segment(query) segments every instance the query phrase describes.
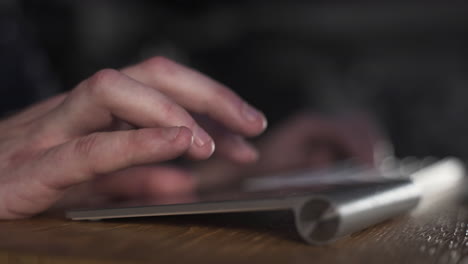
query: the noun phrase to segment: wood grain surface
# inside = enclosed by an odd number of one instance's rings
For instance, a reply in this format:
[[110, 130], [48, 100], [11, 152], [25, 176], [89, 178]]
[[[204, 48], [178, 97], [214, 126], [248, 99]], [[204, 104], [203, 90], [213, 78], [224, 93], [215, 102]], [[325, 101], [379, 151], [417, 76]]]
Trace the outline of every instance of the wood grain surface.
[[339, 240], [327, 246], [309, 246], [299, 240], [291, 223], [292, 217], [286, 213], [258, 213], [171, 217], [159, 217], [91, 222], [77, 222], [64, 219], [61, 214], [49, 213], [26, 220], [0, 222], [0, 263], [179, 263], [342, 263], [468, 263], [468, 206], [458, 199], [441, 199], [427, 203], [410, 214], [380, 224]]

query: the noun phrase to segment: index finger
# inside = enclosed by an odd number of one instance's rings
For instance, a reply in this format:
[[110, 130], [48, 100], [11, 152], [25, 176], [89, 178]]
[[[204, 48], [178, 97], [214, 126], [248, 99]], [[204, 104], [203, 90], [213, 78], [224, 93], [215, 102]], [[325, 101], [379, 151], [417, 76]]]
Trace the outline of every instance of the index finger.
[[122, 70], [123, 73], [147, 85], [159, 90], [170, 97], [179, 104], [194, 112], [205, 114], [222, 124], [233, 131], [246, 136], [255, 136], [266, 130], [267, 122], [265, 116], [259, 111], [246, 102], [231, 90], [225, 86], [199, 72], [176, 63], [163, 57], [156, 57], [139, 64], [128, 67]]

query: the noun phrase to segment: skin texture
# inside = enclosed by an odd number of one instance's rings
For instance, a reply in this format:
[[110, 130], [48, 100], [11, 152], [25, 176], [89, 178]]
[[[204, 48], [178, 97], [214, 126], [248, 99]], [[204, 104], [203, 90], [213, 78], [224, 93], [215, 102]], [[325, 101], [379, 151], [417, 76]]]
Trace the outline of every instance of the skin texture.
[[161, 166], [162, 162], [183, 156], [198, 160], [210, 158], [217, 143], [219, 152], [229, 159], [239, 162], [251, 162], [257, 159], [257, 152], [244, 138], [258, 135], [266, 129], [266, 120], [263, 114], [248, 104], [228, 88], [198, 72], [161, 57], [156, 57], [121, 70], [101, 70], [79, 84], [71, 91], [35, 105], [0, 123], [0, 219], [12, 219], [29, 217], [58, 204], [72, 204], [78, 200], [114, 195], [129, 196], [146, 194], [161, 195], [193, 189], [196, 184], [187, 172], [176, 168]]

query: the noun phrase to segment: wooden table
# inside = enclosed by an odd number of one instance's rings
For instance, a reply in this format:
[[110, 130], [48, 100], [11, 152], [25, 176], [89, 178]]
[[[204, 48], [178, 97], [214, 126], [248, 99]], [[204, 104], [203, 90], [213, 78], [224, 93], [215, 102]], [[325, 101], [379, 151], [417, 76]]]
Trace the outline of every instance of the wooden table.
[[247, 262], [262, 263], [468, 263], [468, 207], [456, 199], [442, 199], [435, 202], [431, 202], [412, 213], [377, 225], [326, 246], [309, 246], [298, 240], [286, 214], [269, 215], [256, 213], [202, 216], [144, 218], [95, 222], [78, 222], [66, 220], [59, 214], [47, 214], [26, 220], [0, 222], [0, 263], [189, 263], [243, 263]]

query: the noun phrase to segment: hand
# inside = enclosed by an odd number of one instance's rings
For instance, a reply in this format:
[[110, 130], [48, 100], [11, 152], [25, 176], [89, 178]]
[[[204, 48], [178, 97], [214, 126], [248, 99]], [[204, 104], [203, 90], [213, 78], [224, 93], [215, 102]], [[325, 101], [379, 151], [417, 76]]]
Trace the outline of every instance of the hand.
[[[160, 168], [145, 165], [159, 163], [184, 155], [194, 159], [206, 159], [214, 152], [216, 142], [220, 144], [219, 152], [232, 159], [243, 162], [254, 161], [257, 156], [255, 149], [243, 140], [243, 136], [256, 136], [266, 128], [265, 117], [227, 88], [200, 73], [163, 58], [158, 57], [121, 70], [102, 70], [82, 82], [68, 94], [60, 95], [32, 107], [0, 123], [0, 219], [10, 219], [28, 217], [47, 209], [57, 201], [72, 187], [95, 181], [101, 181], [97, 185], [110, 187], [113, 183], [105, 184], [106, 179], [120, 179], [120, 192], [139, 192], [132, 189], [143, 185], [158, 192], [158, 186], [149, 182], [163, 182], [160, 177], [151, 177], [160, 174]], [[213, 137], [192, 117], [191, 112], [207, 116], [212, 121], [218, 122], [227, 132], [218, 137]], [[185, 178], [176, 176], [182, 189], [188, 187], [180, 182]], [[223, 144], [223, 141], [236, 142], [235, 144]]]
[[239, 180], [243, 177], [267, 175], [284, 171], [292, 171], [300, 169], [319, 169], [329, 167], [340, 161], [352, 159], [361, 165], [373, 167], [379, 162], [376, 152], [383, 141], [383, 137], [366, 117], [356, 115], [339, 118], [329, 118], [308, 112], [300, 112], [290, 117], [270, 130], [257, 144], [259, 152], [259, 160], [254, 164], [242, 166], [220, 159], [209, 161], [197, 168], [201, 187], [208, 190], [214, 186], [226, 185], [233, 181]]
[[289, 118], [274, 128], [259, 142], [258, 147], [261, 154], [259, 162], [255, 166], [255, 171], [260, 174], [306, 168], [313, 168], [317, 169], [329, 167], [340, 161], [352, 159], [357, 163], [362, 165], [371, 167], [375, 165], [375, 149], [382, 138], [373, 124], [363, 117], [355, 116], [351, 116], [340, 118], [328, 118], [307, 112], [301, 112]]

